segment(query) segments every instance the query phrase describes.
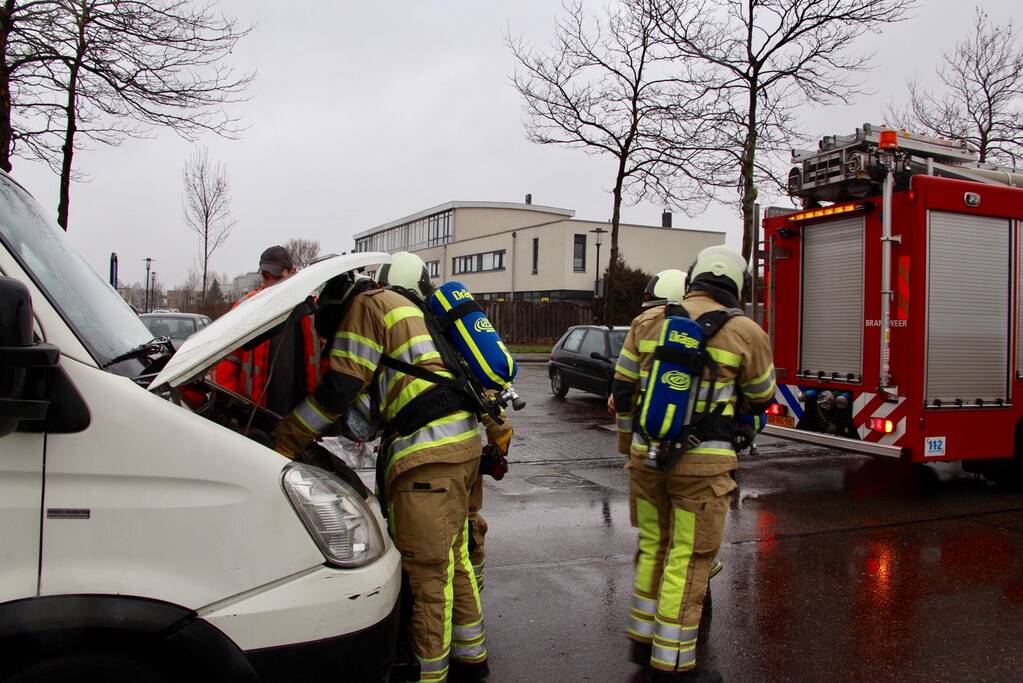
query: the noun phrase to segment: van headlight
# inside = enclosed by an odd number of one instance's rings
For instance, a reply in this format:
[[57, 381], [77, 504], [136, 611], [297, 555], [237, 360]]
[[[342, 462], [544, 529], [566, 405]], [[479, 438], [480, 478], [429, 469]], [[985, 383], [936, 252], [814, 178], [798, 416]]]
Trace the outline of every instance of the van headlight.
[[321, 469], [300, 463], [291, 463], [284, 468], [282, 479], [283, 489], [313, 539], [330, 564], [343, 567], [358, 567], [371, 562], [381, 556], [385, 549], [382, 532], [371, 510], [355, 490], [339, 478]]

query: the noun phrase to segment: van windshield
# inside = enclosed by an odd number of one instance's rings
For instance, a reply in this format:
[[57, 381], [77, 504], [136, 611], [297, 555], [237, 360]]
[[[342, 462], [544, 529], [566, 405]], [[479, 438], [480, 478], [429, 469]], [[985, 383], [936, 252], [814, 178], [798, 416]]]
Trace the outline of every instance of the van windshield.
[[106, 281], [95, 272], [67, 242], [64, 232], [47, 218], [38, 203], [24, 190], [6, 175], [0, 173], [0, 241], [13, 255], [101, 366], [122, 354], [150, 340], [153, 336], [129, 306]]

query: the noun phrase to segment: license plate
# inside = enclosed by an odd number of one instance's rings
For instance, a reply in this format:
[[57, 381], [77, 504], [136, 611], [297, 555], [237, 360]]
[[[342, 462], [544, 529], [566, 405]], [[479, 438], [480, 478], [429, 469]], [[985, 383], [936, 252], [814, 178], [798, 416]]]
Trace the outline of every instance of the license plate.
[[788, 428], [795, 428], [796, 424], [795, 418], [790, 416], [776, 415], [768, 415], [768, 424]]

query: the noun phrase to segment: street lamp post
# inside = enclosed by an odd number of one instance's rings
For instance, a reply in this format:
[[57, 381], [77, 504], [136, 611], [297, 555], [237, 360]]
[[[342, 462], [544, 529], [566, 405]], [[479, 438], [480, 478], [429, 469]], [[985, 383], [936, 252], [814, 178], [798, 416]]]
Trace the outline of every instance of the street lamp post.
[[151, 263], [156, 260], [148, 257], [144, 259], [146, 266], [145, 298], [144, 308], [144, 312], [149, 313], [150, 297], [150, 279]]
[[608, 232], [608, 231], [598, 226], [598, 227], [588, 232], [595, 233], [596, 256], [595, 267], [594, 298], [594, 321], [599, 323], [599, 317], [597, 313], [599, 301], [599, 279], [600, 275], [599, 271], [600, 263], [599, 256], [602, 243], [602, 235]]

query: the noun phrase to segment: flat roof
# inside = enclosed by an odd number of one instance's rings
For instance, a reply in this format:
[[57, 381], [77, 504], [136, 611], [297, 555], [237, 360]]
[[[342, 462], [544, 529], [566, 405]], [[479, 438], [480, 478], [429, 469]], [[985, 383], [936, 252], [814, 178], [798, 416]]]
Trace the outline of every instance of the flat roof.
[[575, 210], [532, 204], [496, 202], [462, 201], [450, 201], [371, 228], [355, 234], [353, 239], [360, 239], [374, 234], [378, 232], [439, 213], [460, 208], [506, 209], [530, 211], [560, 215], [570, 218], [575, 215]]

